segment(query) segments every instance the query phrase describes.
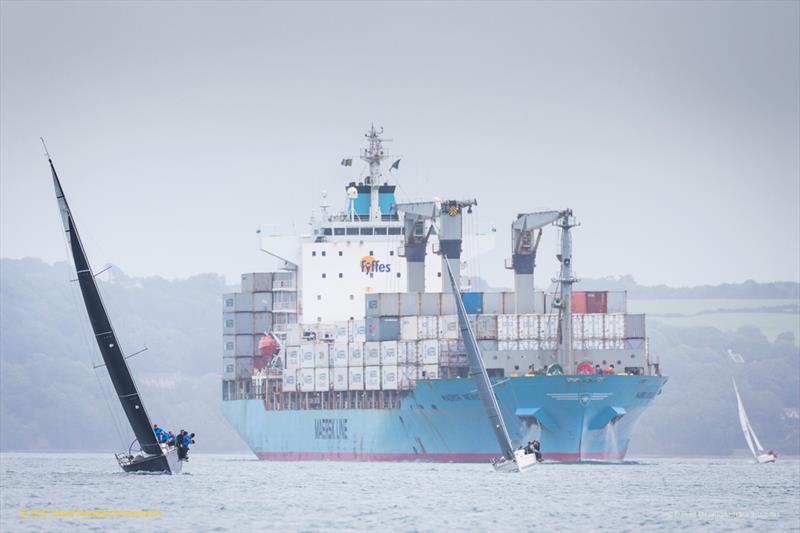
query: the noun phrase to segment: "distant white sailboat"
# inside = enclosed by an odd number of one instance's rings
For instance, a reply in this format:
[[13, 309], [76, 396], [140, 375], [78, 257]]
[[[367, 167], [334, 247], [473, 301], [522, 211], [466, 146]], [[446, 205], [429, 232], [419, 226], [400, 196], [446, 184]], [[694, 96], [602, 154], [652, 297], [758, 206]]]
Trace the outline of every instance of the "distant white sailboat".
[[733, 384], [737, 399], [739, 419], [744, 436], [750, 450], [757, 463], [770, 463], [776, 461], [777, 455], [772, 451], [766, 452], [757, 437], [751, 426], [743, 405], [735, 380], [733, 380]]

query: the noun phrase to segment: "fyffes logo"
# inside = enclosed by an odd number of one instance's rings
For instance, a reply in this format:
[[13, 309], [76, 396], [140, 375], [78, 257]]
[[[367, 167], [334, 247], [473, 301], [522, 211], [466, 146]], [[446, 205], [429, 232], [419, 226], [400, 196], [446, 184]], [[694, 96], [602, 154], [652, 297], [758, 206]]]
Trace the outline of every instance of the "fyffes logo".
[[361, 258], [360, 265], [360, 269], [363, 273], [367, 274], [371, 274], [379, 272], [391, 272], [391, 264], [383, 263], [374, 257], [369, 255], [368, 255]]

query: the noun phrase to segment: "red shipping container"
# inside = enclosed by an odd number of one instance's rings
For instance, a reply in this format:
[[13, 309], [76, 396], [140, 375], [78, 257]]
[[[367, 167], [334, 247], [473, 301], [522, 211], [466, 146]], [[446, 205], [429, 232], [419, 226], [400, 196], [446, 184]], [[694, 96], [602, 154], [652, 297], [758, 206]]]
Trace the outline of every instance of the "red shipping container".
[[607, 292], [605, 291], [586, 292], [586, 312], [592, 314], [596, 313], [601, 314], [607, 314]]
[[587, 314], [587, 307], [586, 292], [573, 292], [572, 297], [572, 314]]

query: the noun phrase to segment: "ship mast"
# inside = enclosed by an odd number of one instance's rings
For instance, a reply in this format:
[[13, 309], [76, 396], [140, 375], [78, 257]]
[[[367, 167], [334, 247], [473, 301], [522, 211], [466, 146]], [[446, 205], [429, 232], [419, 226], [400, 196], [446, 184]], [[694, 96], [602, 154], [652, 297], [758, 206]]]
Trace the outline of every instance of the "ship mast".
[[381, 161], [389, 156], [384, 153], [382, 142], [391, 140], [383, 139], [379, 136], [383, 133], [383, 128], [376, 130], [373, 123], [370, 129], [365, 135], [369, 142], [369, 146], [361, 151], [360, 158], [369, 164], [369, 174], [364, 183], [370, 186], [370, 221], [381, 221], [381, 212], [379, 202], [379, 190], [381, 174]]
[[570, 230], [577, 225], [570, 209], [561, 212], [561, 218], [554, 224], [562, 229], [561, 235], [560, 252], [557, 257], [561, 264], [560, 277], [552, 281], [560, 283], [561, 313], [561, 333], [558, 351], [559, 361], [567, 374], [574, 372], [574, 366], [572, 346], [572, 285], [580, 280], [574, 277], [572, 269], [572, 239]]

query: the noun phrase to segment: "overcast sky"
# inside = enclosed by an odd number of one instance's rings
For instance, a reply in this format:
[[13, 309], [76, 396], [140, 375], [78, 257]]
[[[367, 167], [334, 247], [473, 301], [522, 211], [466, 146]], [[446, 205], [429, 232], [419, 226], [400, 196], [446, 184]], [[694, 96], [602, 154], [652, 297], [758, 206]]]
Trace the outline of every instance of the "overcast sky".
[[[398, 180], [409, 197], [477, 197], [480, 223], [498, 226], [497, 253], [483, 258], [480, 271], [494, 283], [512, 284], [502, 259], [509, 255], [509, 225], [518, 212], [571, 206], [583, 225], [576, 230], [574, 264], [580, 277], [631, 274], [643, 283], [680, 285], [800, 279], [800, 2], [455, 3], [99, 2], [2, 2], [0, 101], [0, 256], [35, 256], [51, 262], [67, 258], [40, 135], [46, 138], [94, 266], [112, 262], [130, 274], [181, 277], [203, 272], [238, 273], [272, 267], [257, 250], [254, 230], [274, 223], [302, 230], [323, 189], [335, 207], [343, 206], [344, 184], [362, 169], [339, 167], [342, 157], [356, 157], [370, 122], [385, 126], [393, 152], [404, 156]], [[555, 262], [542, 258], [547, 277], [555, 273]], [[550, 241], [542, 249], [550, 258], [555, 244]]]

